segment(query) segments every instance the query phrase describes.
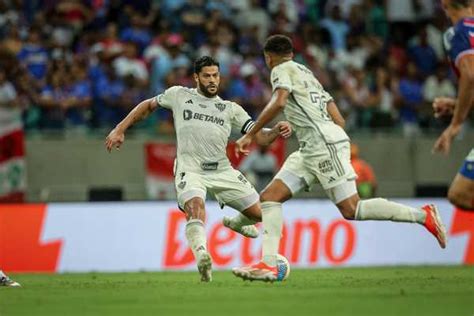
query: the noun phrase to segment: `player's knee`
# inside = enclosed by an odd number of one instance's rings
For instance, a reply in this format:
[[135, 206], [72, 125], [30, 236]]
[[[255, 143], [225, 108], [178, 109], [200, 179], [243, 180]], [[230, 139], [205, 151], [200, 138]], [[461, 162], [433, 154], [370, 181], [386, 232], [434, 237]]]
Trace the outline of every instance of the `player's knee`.
[[204, 212], [204, 201], [200, 198], [192, 198], [192, 199], [185, 203], [185, 211], [187, 215], [188, 218], [192, 218], [197, 219], [201, 217]]

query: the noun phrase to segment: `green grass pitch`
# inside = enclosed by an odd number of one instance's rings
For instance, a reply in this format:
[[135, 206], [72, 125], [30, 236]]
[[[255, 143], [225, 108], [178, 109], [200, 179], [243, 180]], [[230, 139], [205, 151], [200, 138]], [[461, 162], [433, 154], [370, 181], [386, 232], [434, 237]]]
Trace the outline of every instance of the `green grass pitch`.
[[33, 275], [11, 275], [22, 284], [23, 288], [0, 288], [0, 316], [19, 315], [206, 315], [283, 315], [287, 316], [314, 315], [458, 315], [474, 316], [474, 267], [389, 267], [385, 268], [357, 268], [294, 270], [287, 281], [280, 283], [245, 282], [234, 277], [229, 271], [215, 272], [213, 283], [200, 284], [197, 272], [166, 272], [160, 273]]

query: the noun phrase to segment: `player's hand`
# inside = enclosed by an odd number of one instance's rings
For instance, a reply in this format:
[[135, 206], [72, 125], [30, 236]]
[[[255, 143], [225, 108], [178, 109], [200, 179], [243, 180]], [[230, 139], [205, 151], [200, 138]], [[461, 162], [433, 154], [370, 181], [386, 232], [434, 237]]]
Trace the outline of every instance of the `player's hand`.
[[292, 128], [289, 122], [285, 121], [281, 121], [276, 124], [279, 131], [279, 135], [284, 138], [289, 138], [292, 134]]
[[452, 141], [455, 136], [460, 132], [461, 126], [462, 125], [449, 125], [440, 136], [435, 143], [432, 151], [433, 153], [438, 152], [439, 152], [446, 155], [449, 153]]
[[434, 112], [434, 116], [437, 118], [445, 116], [452, 115], [453, 113], [456, 101], [455, 99], [446, 97], [439, 97], [434, 100], [432, 105], [433, 107]]
[[109, 134], [106, 138], [105, 144], [106, 148], [110, 153], [113, 147], [119, 149], [122, 144], [123, 144], [125, 136], [123, 131], [119, 130], [115, 127]]
[[238, 158], [242, 154], [245, 156], [247, 156], [250, 152], [249, 146], [251, 145], [253, 139], [252, 138], [252, 137], [247, 134], [237, 140], [235, 144], [235, 154]]

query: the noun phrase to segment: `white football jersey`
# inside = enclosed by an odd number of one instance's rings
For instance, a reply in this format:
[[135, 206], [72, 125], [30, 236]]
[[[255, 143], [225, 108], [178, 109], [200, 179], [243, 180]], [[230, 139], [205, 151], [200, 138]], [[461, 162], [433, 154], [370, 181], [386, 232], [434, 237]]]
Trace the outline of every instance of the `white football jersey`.
[[271, 74], [271, 80], [273, 91], [279, 88], [287, 89], [290, 93], [284, 112], [286, 118], [291, 124], [299, 141], [302, 146], [307, 146], [322, 141], [328, 144], [336, 143], [349, 140], [349, 137], [341, 127], [334, 123], [327, 110], [327, 103], [333, 99], [307, 67], [291, 60], [280, 64], [272, 69]]
[[212, 98], [208, 98], [198, 93], [196, 89], [192, 89], [180, 86], [173, 86], [155, 97], [159, 106], [172, 110], [177, 140], [177, 150], [176, 171], [192, 171], [197, 172], [229, 168], [231, 166], [226, 154], [226, 148], [232, 129], [237, 129], [244, 134], [255, 124], [246, 111], [239, 105], [234, 102], [223, 100], [218, 96]]

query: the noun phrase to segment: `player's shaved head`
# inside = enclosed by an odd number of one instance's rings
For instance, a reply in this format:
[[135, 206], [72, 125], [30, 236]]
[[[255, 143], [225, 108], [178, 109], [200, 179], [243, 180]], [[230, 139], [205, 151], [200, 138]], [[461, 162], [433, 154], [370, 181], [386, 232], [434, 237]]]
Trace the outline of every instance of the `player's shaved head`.
[[279, 34], [275, 35], [273, 35], [269, 37], [266, 41], [264, 45], [264, 52], [269, 53], [271, 53], [282, 56], [291, 54], [293, 51], [293, 47], [291, 39], [287, 36]]

